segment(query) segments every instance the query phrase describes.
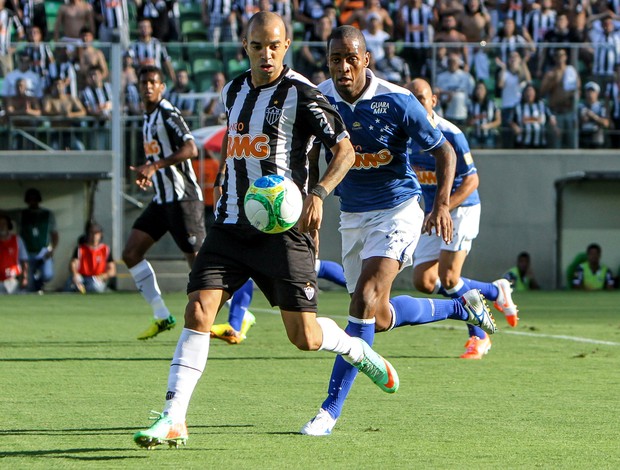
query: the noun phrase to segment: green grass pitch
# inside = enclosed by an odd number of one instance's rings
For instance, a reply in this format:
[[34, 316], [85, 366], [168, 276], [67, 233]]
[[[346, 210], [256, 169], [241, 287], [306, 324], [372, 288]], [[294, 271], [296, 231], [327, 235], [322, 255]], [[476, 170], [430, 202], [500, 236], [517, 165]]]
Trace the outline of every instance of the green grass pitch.
[[[494, 337], [491, 352], [481, 361], [458, 360], [467, 337], [464, 323], [452, 321], [417, 327], [408, 327], [376, 336], [376, 348], [396, 366], [402, 383], [396, 395], [385, 395], [365, 377], [359, 376], [332, 436], [316, 438], [296, 434], [303, 424], [316, 413], [324, 397], [333, 359], [331, 353], [298, 351], [287, 341], [281, 320], [258, 292], [251, 308], [258, 319], [245, 342], [234, 347], [214, 339], [207, 368], [193, 396], [188, 416], [189, 444], [177, 450], [162, 446], [149, 452], [132, 444], [132, 433], [148, 425], [149, 410], [162, 410], [169, 364], [181, 326], [145, 343], [133, 339], [149, 324], [150, 311], [139, 294], [11, 296], [0, 297], [0, 467], [8, 469], [88, 468], [157, 469], [163, 468], [308, 469], [547, 468], [620, 469], [620, 293], [535, 292], [515, 295], [522, 314], [517, 329], [509, 329], [501, 314], [496, 314], [500, 330]], [[320, 293], [321, 312], [345, 326], [348, 298], [341, 290]], [[166, 294], [167, 304], [180, 318], [186, 302], [183, 293]], [[225, 310], [217, 320], [225, 321]]]

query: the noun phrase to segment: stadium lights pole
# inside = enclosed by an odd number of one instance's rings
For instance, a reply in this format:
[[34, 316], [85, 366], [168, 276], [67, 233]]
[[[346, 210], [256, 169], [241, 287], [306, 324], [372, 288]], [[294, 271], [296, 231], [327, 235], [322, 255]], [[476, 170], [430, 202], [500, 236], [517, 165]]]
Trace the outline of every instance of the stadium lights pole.
[[123, 180], [124, 154], [123, 150], [124, 144], [121, 114], [122, 107], [121, 96], [121, 67], [122, 61], [121, 44], [114, 42], [111, 46], [111, 84], [113, 90], [118, 90], [119, 92], [115, 94], [115, 103], [112, 107], [111, 126], [112, 175], [112, 202], [112, 252], [114, 257], [119, 257], [121, 252], [122, 233], [123, 225]]

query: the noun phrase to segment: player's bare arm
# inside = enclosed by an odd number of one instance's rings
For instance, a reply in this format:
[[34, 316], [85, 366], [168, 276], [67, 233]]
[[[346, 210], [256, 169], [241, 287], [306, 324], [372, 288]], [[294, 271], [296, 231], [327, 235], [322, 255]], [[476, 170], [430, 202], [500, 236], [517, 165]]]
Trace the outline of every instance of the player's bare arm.
[[[322, 177], [314, 187], [310, 188], [311, 192], [305, 199], [299, 223], [299, 228], [303, 232], [320, 229], [323, 211], [323, 200], [329, 193], [333, 191], [342, 180], [355, 162], [355, 152], [350, 141], [347, 137], [339, 142], [330, 149], [332, 153], [333, 157]], [[312, 190], [315, 190], [313, 195]]]
[[467, 197], [477, 189], [479, 184], [479, 178], [477, 173], [476, 173], [462, 177], [462, 184], [451, 194], [450, 199], [450, 205], [449, 210], [451, 211], [456, 208], [460, 206], [467, 198]]
[[168, 157], [153, 162], [149, 162], [137, 167], [130, 166], [129, 168], [137, 173], [136, 183], [141, 189], [145, 190], [152, 186], [151, 178], [159, 169], [171, 166], [191, 158], [195, 158], [198, 154], [198, 150], [193, 138], [185, 141], [183, 145], [175, 152]]
[[456, 155], [454, 150], [450, 143], [446, 141], [442, 146], [432, 152], [436, 162], [437, 191], [433, 207], [431, 213], [426, 217], [423, 227], [423, 232], [431, 234], [434, 228], [437, 235], [442, 237], [446, 243], [450, 243], [452, 239], [453, 226], [450, 214], [450, 193], [453, 183], [456, 167]]

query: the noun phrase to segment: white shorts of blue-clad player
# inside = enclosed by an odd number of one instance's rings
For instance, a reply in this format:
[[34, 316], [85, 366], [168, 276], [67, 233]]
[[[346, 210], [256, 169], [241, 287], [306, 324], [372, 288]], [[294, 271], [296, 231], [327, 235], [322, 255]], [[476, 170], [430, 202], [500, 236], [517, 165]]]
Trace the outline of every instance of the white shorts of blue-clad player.
[[362, 261], [372, 257], [382, 257], [394, 259], [402, 263], [401, 269], [411, 265], [414, 251], [420, 237], [424, 215], [419, 205], [418, 198], [415, 197], [391, 209], [355, 213], [351, 212], [340, 212], [340, 228], [342, 243], [342, 260], [349, 293], [353, 293], [362, 268]]
[[458, 207], [451, 212], [453, 223], [453, 238], [450, 244], [446, 244], [441, 237], [438, 237], [434, 234], [423, 234], [420, 239], [414, 254], [414, 267], [424, 263], [438, 260], [440, 251], [465, 251], [469, 253], [473, 240], [478, 236], [481, 210], [481, 205], [477, 204], [472, 206]]

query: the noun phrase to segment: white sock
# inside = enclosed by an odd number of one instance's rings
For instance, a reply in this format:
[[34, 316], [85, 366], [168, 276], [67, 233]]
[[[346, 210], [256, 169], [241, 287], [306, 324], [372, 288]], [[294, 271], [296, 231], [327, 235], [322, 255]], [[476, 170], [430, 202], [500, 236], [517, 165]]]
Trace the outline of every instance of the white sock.
[[129, 270], [139, 291], [152, 308], [155, 319], [164, 319], [169, 317], [170, 313], [165, 304], [161, 296], [161, 292], [157, 282], [154, 270], [148, 261], [144, 259], [130, 269]]
[[181, 333], [170, 368], [164, 413], [168, 414], [174, 422], [185, 422], [191, 396], [206, 366], [210, 343], [210, 333], [203, 333], [184, 328]]
[[441, 282], [439, 278], [437, 278], [435, 284], [435, 286], [433, 290], [432, 294], [438, 294], [440, 289], [442, 288]]
[[459, 280], [457, 284], [451, 289], [446, 289], [446, 293], [452, 296], [453, 295], [457, 293], [462, 289], [464, 285], [464, 281], [460, 277]]
[[363, 350], [360, 341], [349, 336], [344, 330], [340, 328], [334, 320], [326, 317], [317, 317], [317, 321], [322, 328], [323, 336], [323, 340], [319, 350], [324, 350], [333, 352], [340, 355], [353, 362], [360, 362], [363, 358]]

